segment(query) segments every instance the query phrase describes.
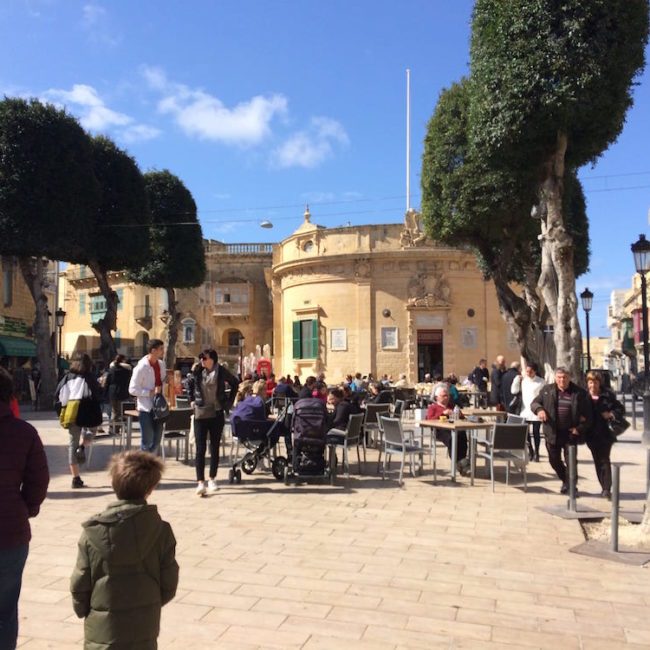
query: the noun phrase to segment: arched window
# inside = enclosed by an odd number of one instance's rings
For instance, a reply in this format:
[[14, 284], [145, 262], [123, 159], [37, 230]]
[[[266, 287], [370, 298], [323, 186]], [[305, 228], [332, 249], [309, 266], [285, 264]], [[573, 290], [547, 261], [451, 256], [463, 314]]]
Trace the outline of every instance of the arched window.
[[183, 338], [183, 343], [188, 344], [193, 344], [195, 340], [196, 320], [189, 318], [187, 318], [181, 321], [182, 326]]

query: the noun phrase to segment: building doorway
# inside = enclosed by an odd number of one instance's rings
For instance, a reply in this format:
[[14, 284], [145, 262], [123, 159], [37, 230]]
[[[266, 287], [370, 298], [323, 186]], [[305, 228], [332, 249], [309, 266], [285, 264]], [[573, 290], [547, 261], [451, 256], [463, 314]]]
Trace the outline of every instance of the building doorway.
[[427, 373], [434, 377], [438, 374], [443, 375], [443, 330], [417, 330], [417, 360], [418, 366], [417, 370], [418, 382], [423, 382], [424, 378]]

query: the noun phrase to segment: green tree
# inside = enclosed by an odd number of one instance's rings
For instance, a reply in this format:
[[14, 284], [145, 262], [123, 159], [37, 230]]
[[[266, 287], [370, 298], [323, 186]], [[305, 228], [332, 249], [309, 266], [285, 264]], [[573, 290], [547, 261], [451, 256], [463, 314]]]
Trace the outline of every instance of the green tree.
[[[507, 170], [494, 166], [481, 149], [472, 146], [469, 120], [471, 95], [471, 81], [465, 78], [442, 92], [434, 113], [428, 125], [424, 149], [421, 179], [423, 221], [430, 236], [446, 244], [468, 246], [474, 250], [485, 276], [494, 282], [501, 312], [518, 342], [522, 356], [547, 367], [554, 365], [554, 348], [542, 333], [548, 314], [536, 290], [536, 283], [539, 272], [540, 252], [535, 222], [529, 218], [530, 208], [535, 201], [535, 176], [529, 169]], [[575, 199], [568, 212], [572, 226], [584, 242], [587, 235], [584, 202]], [[581, 265], [575, 272], [583, 273], [588, 264], [588, 243], [577, 260]], [[579, 181], [571, 175], [570, 186], [579, 192]]]
[[37, 101], [5, 97], [0, 103], [0, 253], [18, 257], [22, 273], [35, 303], [34, 331], [41, 368], [44, 394], [53, 394], [56, 380], [47, 303], [44, 291], [45, 276], [43, 258], [83, 263], [93, 227], [93, 218], [99, 202], [99, 187], [93, 171], [91, 144], [88, 137], [76, 120], [64, 111]]
[[200, 285], [205, 281], [206, 270], [201, 227], [198, 222], [196, 205], [190, 192], [179, 178], [167, 170], [147, 172], [144, 176], [151, 215], [151, 228], [149, 234], [149, 247], [141, 269], [131, 274], [134, 280], [147, 286], [165, 288], [168, 298], [168, 312], [166, 354], [166, 365], [171, 368], [175, 359], [175, 349], [181, 317], [177, 307], [175, 288], [192, 288]]
[[565, 217], [567, 175], [598, 158], [617, 138], [623, 127], [626, 113], [632, 102], [633, 81], [644, 65], [644, 51], [648, 35], [648, 0], [477, 0], [473, 14], [471, 52], [472, 97], [470, 104], [471, 140], [495, 165], [507, 172], [529, 170], [537, 175], [536, 191], [541, 219], [541, 269], [539, 288], [554, 325], [558, 364], [569, 367], [575, 375], [580, 367], [581, 340], [575, 289], [575, 243]]
[[145, 262], [148, 247], [150, 216], [144, 178], [133, 158], [103, 135], [92, 138], [94, 170], [101, 187], [101, 202], [96, 213], [93, 235], [88, 242], [86, 263], [94, 274], [106, 303], [106, 313], [92, 327], [100, 333], [102, 355], [106, 363], [117, 353], [111, 331], [117, 328], [117, 316], [118, 296], [108, 282], [108, 271], [123, 270], [136, 272]]

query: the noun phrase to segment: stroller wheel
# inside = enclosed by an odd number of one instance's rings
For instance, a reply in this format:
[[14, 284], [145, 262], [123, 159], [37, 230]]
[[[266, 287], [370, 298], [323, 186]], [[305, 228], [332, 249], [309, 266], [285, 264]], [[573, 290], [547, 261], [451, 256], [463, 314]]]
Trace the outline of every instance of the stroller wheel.
[[242, 477], [242, 475], [241, 470], [237, 469], [235, 472], [235, 480], [237, 484], [241, 483]]
[[287, 468], [287, 459], [283, 456], [278, 456], [273, 460], [272, 467], [272, 472], [274, 477], [278, 480], [283, 480], [286, 466]]
[[228, 474], [228, 478], [229, 484], [233, 484], [234, 482], [235, 473], [233, 469], [230, 469]]
[[257, 457], [251, 452], [246, 453], [241, 462], [241, 468], [243, 472], [249, 475], [253, 473], [257, 467], [258, 461]]
[[290, 481], [289, 480], [290, 476], [289, 472], [290, 472], [289, 466], [287, 464], [284, 469], [284, 484], [288, 486]]

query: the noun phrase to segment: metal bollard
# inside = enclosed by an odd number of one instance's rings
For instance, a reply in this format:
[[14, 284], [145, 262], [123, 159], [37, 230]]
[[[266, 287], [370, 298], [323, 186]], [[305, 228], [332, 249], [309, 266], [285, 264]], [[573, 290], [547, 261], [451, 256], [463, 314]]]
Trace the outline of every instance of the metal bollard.
[[620, 465], [617, 463], [612, 463], [612, 496], [611, 519], [611, 539], [612, 551], [618, 552], [618, 545], [619, 511], [620, 489]]
[[632, 394], [631, 397], [631, 405], [632, 425], [633, 429], [636, 429], [636, 398], [634, 394]]
[[577, 472], [577, 449], [576, 445], [569, 445], [568, 448], [569, 492], [569, 496], [567, 508], [572, 512], [576, 512], [576, 494]]

